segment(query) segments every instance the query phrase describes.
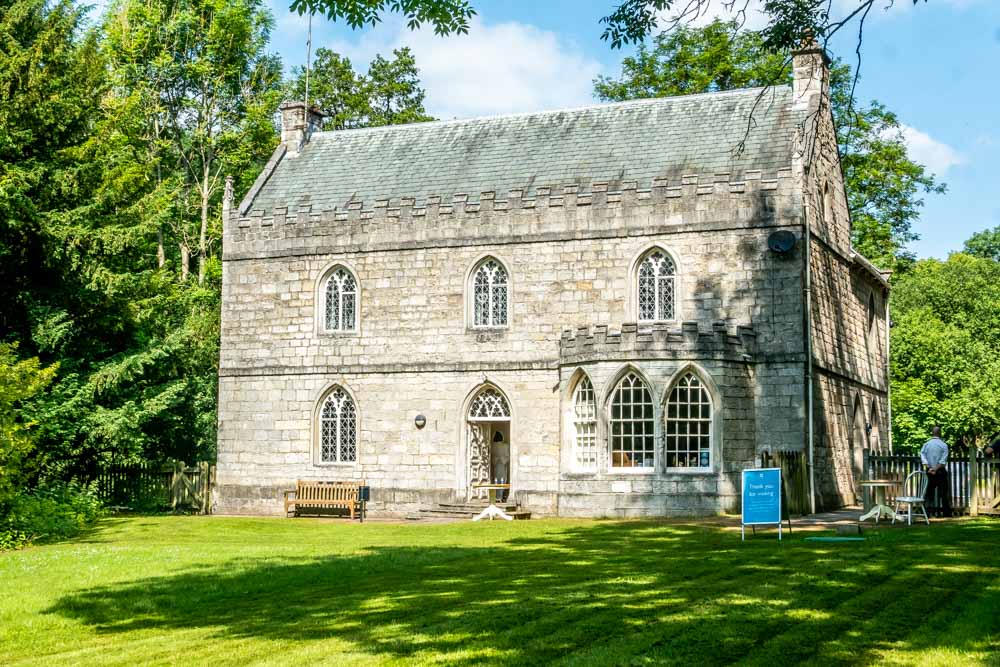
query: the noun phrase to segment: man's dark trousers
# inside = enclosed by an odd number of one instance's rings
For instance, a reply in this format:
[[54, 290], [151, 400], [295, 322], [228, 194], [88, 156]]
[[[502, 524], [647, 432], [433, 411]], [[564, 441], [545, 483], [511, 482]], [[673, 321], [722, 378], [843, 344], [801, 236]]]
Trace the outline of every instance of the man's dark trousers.
[[[951, 505], [951, 492], [949, 476], [945, 468], [936, 471], [932, 474], [928, 473], [928, 479], [929, 481], [925, 496], [925, 504], [929, 512], [933, 512], [942, 513], [946, 516], [951, 516], [952, 512]], [[934, 502], [934, 493], [936, 488], [938, 492], [939, 500], [938, 504]]]

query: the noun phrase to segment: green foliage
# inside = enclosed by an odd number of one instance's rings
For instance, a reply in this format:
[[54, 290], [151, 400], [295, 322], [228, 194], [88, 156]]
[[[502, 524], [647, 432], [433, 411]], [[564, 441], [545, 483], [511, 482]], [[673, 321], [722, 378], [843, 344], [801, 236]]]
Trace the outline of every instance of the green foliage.
[[892, 300], [891, 358], [894, 446], [901, 449], [915, 449], [925, 441], [932, 425], [941, 424], [946, 439], [980, 444], [1000, 430], [1000, 263], [955, 252], [947, 261], [921, 260], [895, 284]]
[[1000, 262], [1000, 225], [991, 229], [984, 230], [976, 233], [965, 242], [964, 247], [964, 253], [974, 256], [987, 259], [991, 259], [996, 262]]
[[[395, 49], [391, 61], [378, 54], [370, 65], [367, 74], [357, 74], [349, 60], [325, 48], [318, 48], [309, 79], [309, 92], [310, 106], [316, 105], [327, 114], [323, 130], [334, 130], [411, 123], [433, 120], [425, 111], [423, 104], [425, 94], [420, 85], [415, 60], [409, 48]], [[288, 96], [293, 99], [305, 99], [305, 68], [296, 67], [293, 71], [293, 78], [288, 87]]]
[[[828, 38], [855, 22], [862, 23], [872, 9], [887, 9], [893, 2], [883, 3], [878, 0], [857, 0], [853, 6], [837, 7], [829, 0], [764, 0], [760, 9], [768, 17], [768, 24], [761, 32], [763, 39], [762, 44], [771, 53], [785, 52], [813, 38]], [[712, 0], [623, 0], [614, 11], [601, 19], [601, 23], [607, 26], [601, 36], [603, 40], [610, 41], [612, 48], [619, 48], [627, 44], [640, 43], [650, 34], [661, 27], [667, 30], [686, 24], [719, 8]], [[721, 5], [734, 19], [742, 23], [751, 7], [749, 0], [722, 0]], [[911, 0], [915, 6], [921, 0]]]
[[[923, 204], [920, 193], [943, 193], [946, 188], [909, 157], [899, 118], [876, 100], [860, 108], [851, 99], [853, 76], [848, 65], [838, 62], [831, 67], [831, 98], [852, 221], [852, 241], [857, 249], [881, 268], [900, 271], [912, 264], [913, 257], [905, 245], [918, 237], [911, 231]], [[604, 101], [688, 94], [791, 83], [787, 53], [768, 48], [765, 33], [737, 30], [737, 23], [718, 21], [698, 28], [683, 25], [653, 38], [651, 47], [641, 43], [635, 56], [625, 57], [619, 78], [599, 77], [595, 82], [595, 94]]]
[[76, 483], [54, 483], [15, 497], [6, 504], [4, 515], [0, 522], [0, 550], [5, 541], [12, 549], [29, 543], [54, 541], [72, 537], [104, 515], [104, 509], [93, 488]]
[[701, 28], [683, 26], [674, 31], [660, 34], [653, 38], [651, 47], [644, 43], [640, 44], [635, 55], [623, 59], [621, 76], [617, 78], [601, 76], [595, 82], [595, 95], [602, 100], [621, 101], [640, 98], [660, 97], [745, 88], [784, 82], [788, 77], [785, 56], [763, 52], [760, 34], [748, 31], [736, 31], [734, 24], [717, 20]]
[[26, 468], [34, 444], [33, 423], [24, 421], [19, 409], [23, 403], [39, 393], [53, 380], [56, 367], [43, 368], [37, 358], [19, 360], [16, 355], [16, 345], [0, 343], [0, 506], [24, 484], [29, 472]]
[[343, 19], [353, 28], [357, 29], [366, 26], [375, 26], [385, 13], [399, 13], [403, 15], [410, 29], [416, 29], [425, 23], [431, 23], [437, 35], [460, 34], [467, 34], [469, 26], [469, 21], [476, 13], [466, 0], [292, 0], [290, 9], [301, 15], [308, 13], [322, 13], [331, 21]]
[[[19, 494], [21, 507], [57, 501], [49, 496], [25, 497], [23, 489], [52, 486], [62, 480], [90, 478], [103, 463], [213, 460], [215, 454], [220, 316], [222, 186], [226, 175], [234, 175], [236, 192], [246, 192], [278, 142], [275, 114], [285, 88], [279, 59], [266, 51], [273, 20], [261, 0], [171, 2], [167, 0], [115, 0], [93, 30], [85, 30], [84, 10], [68, 2], [23, 1], [2, 3], [0, 18], [0, 304], [0, 429], [0, 503]], [[332, 108], [361, 109], [339, 126], [413, 122], [427, 119], [412, 53], [403, 48], [390, 59], [376, 58], [365, 77], [353, 74], [347, 61], [348, 85], [329, 85], [324, 97]], [[35, 526], [28, 536], [61, 532]], [[330, 53], [330, 70], [344, 69]], [[198, 280], [189, 279], [193, 261], [198, 266]]]

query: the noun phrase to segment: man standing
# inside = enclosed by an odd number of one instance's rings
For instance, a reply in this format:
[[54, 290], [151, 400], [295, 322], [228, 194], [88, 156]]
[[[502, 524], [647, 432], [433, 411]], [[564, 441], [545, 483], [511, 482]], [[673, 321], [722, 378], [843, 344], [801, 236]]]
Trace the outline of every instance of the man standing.
[[938, 511], [948, 518], [952, 515], [951, 504], [951, 492], [948, 474], [946, 467], [948, 452], [948, 445], [940, 438], [941, 432], [940, 427], [934, 426], [931, 433], [933, 437], [925, 443], [920, 452], [921, 461], [927, 473], [929, 481], [925, 497], [925, 504], [930, 511], [930, 503], [937, 488], [941, 502]]
[[991, 456], [996, 455], [1000, 455], [1000, 437], [984, 449], [984, 454]]

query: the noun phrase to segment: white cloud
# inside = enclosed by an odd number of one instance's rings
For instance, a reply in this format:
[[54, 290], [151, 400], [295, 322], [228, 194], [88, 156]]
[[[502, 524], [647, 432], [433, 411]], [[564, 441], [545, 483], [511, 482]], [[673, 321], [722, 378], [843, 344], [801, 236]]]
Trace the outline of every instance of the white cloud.
[[487, 25], [477, 16], [470, 24], [469, 35], [435, 36], [432, 30], [409, 31], [401, 24], [389, 31], [389, 24], [364, 34], [357, 43], [333, 43], [326, 46], [351, 58], [357, 68], [363, 68], [377, 52], [389, 56], [392, 49], [407, 46], [412, 49], [427, 94], [425, 105], [431, 114], [444, 119], [459, 118], [575, 106], [592, 103], [592, 81], [601, 71], [600, 63], [584, 55], [573, 45], [552, 32], [518, 22]]
[[913, 160], [926, 166], [929, 171], [941, 177], [950, 168], [964, 163], [964, 157], [954, 148], [936, 140], [929, 135], [908, 125], [902, 124], [900, 128], [910, 156]]

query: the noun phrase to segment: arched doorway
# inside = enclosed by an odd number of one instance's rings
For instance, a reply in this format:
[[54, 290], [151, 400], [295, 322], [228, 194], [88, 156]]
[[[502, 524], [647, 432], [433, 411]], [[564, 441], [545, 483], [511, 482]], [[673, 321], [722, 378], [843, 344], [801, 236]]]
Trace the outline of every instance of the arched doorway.
[[503, 393], [493, 385], [486, 385], [475, 394], [469, 405], [467, 417], [468, 447], [468, 497], [485, 495], [475, 489], [475, 485], [493, 483], [510, 483], [511, 475], [511, 453], [510, 432], [511, 414], [509, 403]]

